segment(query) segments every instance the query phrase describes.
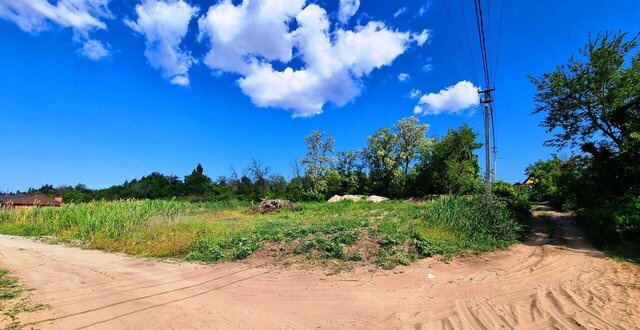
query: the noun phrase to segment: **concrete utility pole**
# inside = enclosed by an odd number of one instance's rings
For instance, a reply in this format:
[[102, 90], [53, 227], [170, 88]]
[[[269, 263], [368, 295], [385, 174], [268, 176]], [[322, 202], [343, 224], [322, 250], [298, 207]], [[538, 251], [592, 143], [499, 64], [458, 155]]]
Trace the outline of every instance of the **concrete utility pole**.
[[492, 187], [492, 174], [491, 157], [490, 134], [490, 122], [492, 109], [493, 99], [490, 93], [496, 89], [493, 88], [486, 88], [488, 89], [478, 92], [481, 96], [481, 103], [484, 104], [484, 119], [485, 141], [485, 171], [486, 193], [491, 195]]

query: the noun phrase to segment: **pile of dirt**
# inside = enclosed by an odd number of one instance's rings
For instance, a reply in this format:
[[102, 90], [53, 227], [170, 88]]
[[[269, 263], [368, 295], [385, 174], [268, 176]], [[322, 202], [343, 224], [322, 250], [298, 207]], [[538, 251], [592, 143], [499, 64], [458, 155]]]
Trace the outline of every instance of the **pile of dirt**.
[[356, 202], [361, 201], [368, 201], [376, 203], [389, 200], [388, 198], [380, 196], [372, 195], [368, 196], [360, 195], [343, 195], [345, 196], [337, 195], [333, 195], [327, 202], [332, 203], [339, 202], [344, 200], [348, 200]]
[[264, 199], [258, 205], [254, 207], [254, 210], [261, 213], [265, 213], [276, 212], [282, 209], [294, 209], [294, 204], [287, 200], [279, 200], [281, 199], [270, 200]]

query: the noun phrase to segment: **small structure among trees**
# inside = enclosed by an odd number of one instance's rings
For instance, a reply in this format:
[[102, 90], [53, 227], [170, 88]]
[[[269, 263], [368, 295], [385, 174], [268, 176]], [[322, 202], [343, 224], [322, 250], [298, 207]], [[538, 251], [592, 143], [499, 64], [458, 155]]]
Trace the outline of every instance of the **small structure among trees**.
[[39, 195], [32, 196], [24, 194], [14, 194], [12, 195], [0, 195], [0, 209], [11, 210], [27, 208], [40, 207], [57, 207], [62, 205], [62, 198], [58, 197], [53, 199], [45, 196]]

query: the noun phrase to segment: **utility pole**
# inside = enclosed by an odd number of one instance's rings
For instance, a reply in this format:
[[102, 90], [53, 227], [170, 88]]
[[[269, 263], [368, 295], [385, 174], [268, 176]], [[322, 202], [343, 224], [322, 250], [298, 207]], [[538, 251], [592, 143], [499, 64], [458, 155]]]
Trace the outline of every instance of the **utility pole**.
[[496, 88], [486, 88], [488, 89], [477, 92], [482, 96], [480, 101], [484, 106], [484, 119], [485, 141], [485, 171], [486, 193], [489, 195], [492, 191], [492, 174], [491, 157], [490, 134], [490, 123], [491, 113], [493, 110], [492, 106], [493, 100], [491, 93]]

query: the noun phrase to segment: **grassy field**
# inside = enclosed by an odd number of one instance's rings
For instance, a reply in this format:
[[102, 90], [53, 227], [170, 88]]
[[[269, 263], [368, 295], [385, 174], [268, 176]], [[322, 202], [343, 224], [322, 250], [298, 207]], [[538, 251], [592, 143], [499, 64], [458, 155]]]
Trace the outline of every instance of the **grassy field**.
[[83, 204], [69, 204], [59, 208], [37, 208], [28, 210], [0, 212], [0, 233], [27, 236], [50, 236], [60, 241], [81, 244], [88, 247], [143, 256], [162, 257], [174, 257], [203, 262], [244, 259], [260, 249], [276, 256], [299, 254], [315, 260], [335, 260], [373, 263], [389, 269], [399, 264], [408, 264], [419, 258], [435, 255], [440, 255], [446, 258], [460, 253], [481, 252], [507, 247], [517, 240], [521, 227], [515, 214], [509, 210], [505, 203], [495, 200], [487, 201], [481, 198], [450, 198], [419, 204], [397, 201], [378, 203], [363, 202], [317, 203], [298, 203], [295, 209], [269, 214], [254, 213], [249, 202], [192, 203], [177, 201], [145, 200], [141, 201], [95, 202]]

